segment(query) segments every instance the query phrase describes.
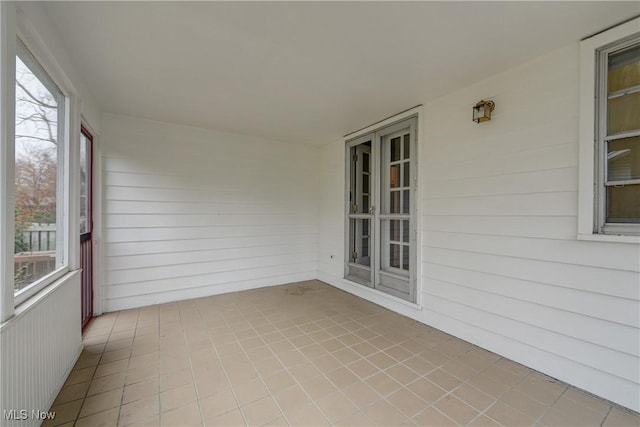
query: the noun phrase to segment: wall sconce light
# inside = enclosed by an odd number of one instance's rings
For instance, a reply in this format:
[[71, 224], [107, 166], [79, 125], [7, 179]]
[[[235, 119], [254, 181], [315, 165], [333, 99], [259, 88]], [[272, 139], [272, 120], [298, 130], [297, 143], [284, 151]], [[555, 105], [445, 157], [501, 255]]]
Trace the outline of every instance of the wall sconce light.
[[478, 123], [491, 120], [491, 113], [495, 107], [495, 102], [491, 101], [480, 100], [473, 108], [473, 121]]

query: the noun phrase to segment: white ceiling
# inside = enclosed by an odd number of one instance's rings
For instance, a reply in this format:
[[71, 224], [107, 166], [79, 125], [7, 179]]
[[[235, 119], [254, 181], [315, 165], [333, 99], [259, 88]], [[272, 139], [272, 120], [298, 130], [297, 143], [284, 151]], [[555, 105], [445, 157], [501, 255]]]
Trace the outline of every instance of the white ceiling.
[[322, 144], [388, 116], [470, 84], [550, 50], [564, 46], [640, 13], [640, 2], [601, 2], [218, 2], [47, 2], [43, 5], [103, 111], [263, 137], [287, 142]]

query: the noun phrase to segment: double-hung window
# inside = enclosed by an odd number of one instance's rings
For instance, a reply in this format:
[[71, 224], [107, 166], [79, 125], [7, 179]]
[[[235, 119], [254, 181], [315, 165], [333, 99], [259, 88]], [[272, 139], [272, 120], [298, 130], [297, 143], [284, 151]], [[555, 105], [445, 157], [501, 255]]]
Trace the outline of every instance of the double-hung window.
[[14, 287], [16, 303], [23, 301], [62, 272], [67, 264], [64, 240], [65, 232], [63, 224], [66, 215], [64, 198], [65, 98], [62, 92], [22, 42], [18, 38], [16, 59], [15, 144], [15, 224], [14, 247]]
[[416, 302], [416, 164], [417, 154], [416, 133], [416, 116], [397, 122], [348, 141], [346, 145], [347, 172], [346, 199], [346, 242], [345, 278], [412, 302]]
[[[582, 76], [581, 81], [581, 172], [581, 215], [580, 234], [622, 235], [640, 235], [640, 19], [635, 20], [583, 41], [581, 63]], [[591, 213], [587, 210], [591, 201]]]

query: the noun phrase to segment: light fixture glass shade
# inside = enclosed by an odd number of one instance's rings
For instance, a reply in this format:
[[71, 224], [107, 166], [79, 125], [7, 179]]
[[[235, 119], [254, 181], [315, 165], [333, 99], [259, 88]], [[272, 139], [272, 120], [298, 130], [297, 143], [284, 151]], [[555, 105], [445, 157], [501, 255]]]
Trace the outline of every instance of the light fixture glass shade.
[[491, 113], [495, 107], [495, 103], [492, 101], [488, 101], [480, 100], [473, 108], [473, 121], [477, 123], [487, 121], [491, 119]]

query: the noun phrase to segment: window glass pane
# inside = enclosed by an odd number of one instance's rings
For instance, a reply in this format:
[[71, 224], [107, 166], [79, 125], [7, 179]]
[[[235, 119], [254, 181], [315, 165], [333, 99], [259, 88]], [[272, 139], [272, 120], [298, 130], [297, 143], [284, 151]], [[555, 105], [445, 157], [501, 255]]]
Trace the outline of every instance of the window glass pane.
[[362, 185], [362, 189], [363, 193], [369, 193], [369, 185], [370, 177], [368, 173], [363, 173], [362, 180], [363, 178]]
[[640, 223], [640, 184], [635, 185], [628, 185], [617, 187], [607, 187], [607, 222], [612, 223]]
[[640, 91], [634, 93], [614, 98], [608, 100], [608, 134], [611, 135], [618, 133], [640, 129]]
[[636, 45], [614, 53], [609, 55], [608, 70], [608, 92], [613, 92], [640, 85], [640, 45]]
[[400, 137], [395, 137], [390, 140], [390, 148], [391, 152], [390, 159], [393, 163], [393, 161], [397, 161], [401, 159], [400, 150], [401, 152], [401, 142]]
[[400, 191], [391, 191], [390, 194], [390, 208], [389, 213], [400, 213], [401, 204], [400, 201]]
[[401, 164], [398, 164], [390, 166], [390, 186], [391, 188], [395, 188], [400, 187], [400, 170]]
[[390, 223], [390, 228], [389, 239], [392, 241], [400, 241], [400, 220], [391, 220]]
[[607, 144], [607, 167], [608, 181], [620, 181], [625, 180], [640, 179], [640, 137], [628, 138], [612, 141]]
[[404, 137], [404, 154], [403, 158], [405, 159], [409, 159], [410, 157], [410, 136], [409, 134], [405, 134]]
[[409, 259], [410, 249], [408, 245], [403, 245], [402, 250], [402, 269], [403, 269], [408, 271], [410, 266]]
[[404, 190], [403, 193], [403, 213], [409, 213], [410, 201], [410, 190]]
[[390, 247], [389, 256], [389, 263], [391, 267], [400, 268], [400, 245], [396, 244], [390, 244], [389, 249]]
[[63, 161], [58, 139], [59, 132], [58, 125], [62, 106], [57, 105], [62, 96], [58, 91], [52, 94], [50, 81], [44, 82], [37, 76], [43, 73], [39, 68], [35, 73], [20, 57], [16, 57], [15, 148], [15, 221], [14, 258], [15, 266], [14, 287], [16, 291], [27, 286], [61, 266], [61, 259], [56, 255], [57, 201], [61, 199], [58, 189], [59, 161]]
[[404, 162], [403, 165], [403, 187], [410, 187], [410, 163], [408, 162]]

